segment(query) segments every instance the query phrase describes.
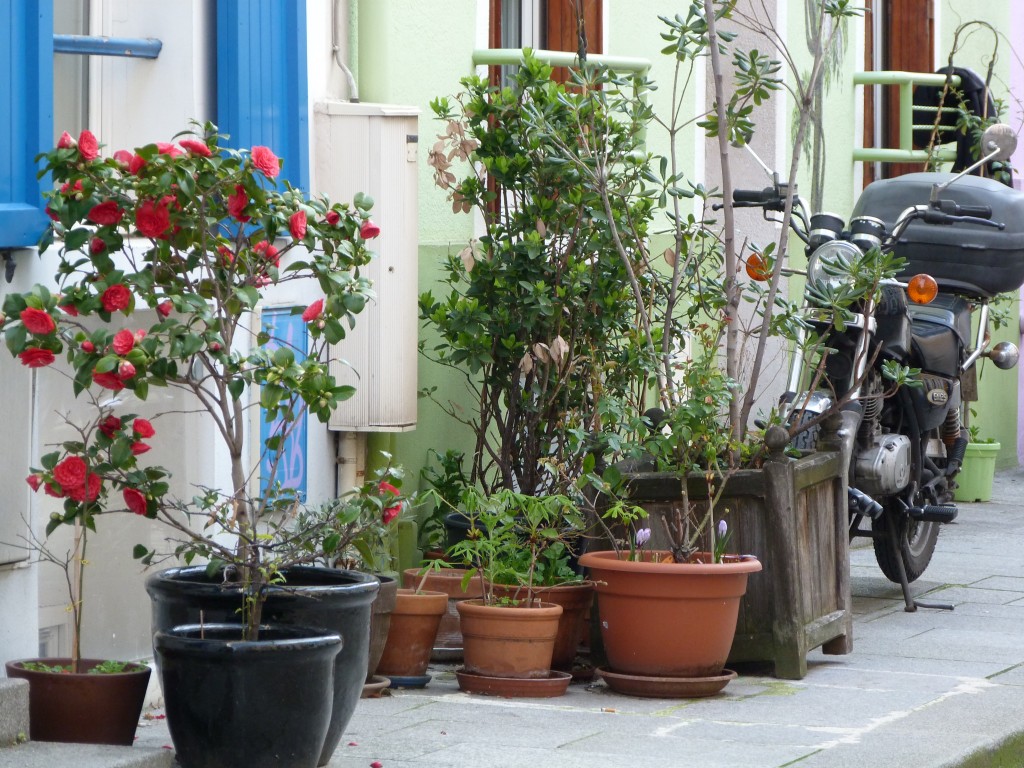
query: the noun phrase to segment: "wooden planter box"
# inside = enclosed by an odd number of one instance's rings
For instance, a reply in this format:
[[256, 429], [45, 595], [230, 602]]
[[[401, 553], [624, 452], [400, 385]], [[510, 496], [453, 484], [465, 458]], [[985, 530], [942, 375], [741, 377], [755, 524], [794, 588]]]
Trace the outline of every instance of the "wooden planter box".
[[[716, 508], [715, 522], [725, 517], [732, 532], [728, 552], [756, 555], [763, 565], [762, 572], [751, 576], [741, 605], [736, 635], [729, 658], [730, 662], [773, 662], [775, 677], [799, 680], [807, 674], [806, 653], [821, 645], [825, 654], [846, 654], [852, 650], [852, 618], [849, 573], [848, 513], [845, 462], [840, 451], [819, 451], [797, 459], [786, 458], [779, 449], [759, 470], [741, 470], [730, 477]], [[659, 517], [669, 514], [680, 497], [680, 479], [676, 473], [641, 472], [627, 474], [630, 499], [649, 510], [652, 548], [668, 548], [668, 535]], [[691, 502], [708, 497], [703, 475], [693, 474], [687, 479]]]

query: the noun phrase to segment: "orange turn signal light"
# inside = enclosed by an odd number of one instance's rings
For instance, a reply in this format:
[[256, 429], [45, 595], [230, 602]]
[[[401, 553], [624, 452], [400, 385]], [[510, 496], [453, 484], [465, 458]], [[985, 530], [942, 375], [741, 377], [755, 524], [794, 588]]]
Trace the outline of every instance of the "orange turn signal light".
[[747, 258], [745, 269], [747, 276], [753, 280], [764, 282], [770, 280], [772, 271], [767, 259], [759, 252], [754, 252]]
[[907, 294], [910, 300], [917, 304], [928, 304], [936, 298], [938, 291], [937, 281], [929, 275], [922, 273], [911, 278], [907, 284]]

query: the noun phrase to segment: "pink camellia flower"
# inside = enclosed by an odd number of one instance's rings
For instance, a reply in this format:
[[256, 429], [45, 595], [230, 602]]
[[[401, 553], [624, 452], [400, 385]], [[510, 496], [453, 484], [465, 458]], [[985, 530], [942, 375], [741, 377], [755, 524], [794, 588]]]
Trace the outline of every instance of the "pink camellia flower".
[[360, 234], [363, 239], [373, 239], [380, 235], [380, 227], [371, 220], [367, 219], [362, 224], [360, 228]]
[[124, 389], [124, 384], [114, 372], [106, 372], [102, 373], [93, 373], [93, 382], [103, 387], [116, 392]]
[[157, 142], [156, 144], [159, 154], [164, 155], [169, 155], [172, 159], [182, 155], [182, 151], [172, 143], [166, 142]]
[[309, 305], [302, 313], [302, 320], [307, 323], [319, 318], [323, 311], [325, 300], [321, 298]]
[[134, 340], [136, 344], [140, 343], [147, 335], [146, 331], [143, 329], [137, 329], [134, 333]]
[[307, 230], [307, 217], [305, 211], [299, 210], [293, 214], [289, 219], [289, 230], [295, 240], [301, 240], [306, 236]]
[[135, 338], [133, 333], [126, 329], [122, 329], [115, 334], [112, 344], [113, 351], [117, 354], [122, 356], [128, 354], [133, 348], [135, 344]]
[[147, 504], [145, 496], [139, 490], [132, 488], [125, 488], [122, 493], [125, 504], [128, 509], [136, 515], [145, 516], [147, 511]]
[[251, 217], [244, 214], [244, 210], [249, 203], [249, 197], [242, 185], [236, 185], [234, 194], [229, 196], [227, 200], [227, 208], [229, 215], [243, 223], [248, 222]]
[[87, 353], [91, 353], [95, 352], [95, 345], [90, 340], [86, 340], [81, 343], [80, 347], [83, 351]]
[[157, 313], [164, 318], [167, 318], [170, 314], [173, 308], [172, 300], [166, 299], [157, 304], [156, 309]]
[[43, 484], [42, 478], [36, 474], [31, 474], [26, 477], [26, 481], [30, 486], [35, 493], [36, 493]]
[[252, 249], [254, 253], [261, 256], [269, 262], [273, 263], [275, 267], [279, 266], [279, 260], [278, 249], [267, 240], [263, 240], [255, 244]]
[[108, 438], [112, 439], [117, 432], [122, 428], [122, 423], [121, 419], [111, 414], [110, 414], [101, 421], [98, 425], [98, 430]]
[[55, 359], [53, 352], [47, 349], [35, 348], [28, 348], [17, 355], [23, 366], [31, 368], [38, 368], [45, 367], [53, 363]]
[[136, 418], [133, 422], [133, 432], [142, 438], [151, 438], [157, 433], [151, 422], [143, 418]]
[[56, 330], [56, 324], [50, 314], [44, 310], [29, 307], [21, 311], [19, 316], [26, 330], [35, 335], [48, 335]]
[[134, 156], [132, 152], [123, 149], [116, 151], [113, 155], [113, 159], [124, 168], [128, 169]]
[[170, 228], [170, 216], [167, 204], [163, 200], [158, 203], [148, 200], [141, 204], [136, 213], [136, 218], [135, 222], [138, 229], [145, 236], [155, 240], [160, 237]]
[[95, 135], [88, 130], [83, 130], [78, 139], [78, 150], [84, 160], [91, 161], [95, 159], [99, 156], [99, 146]]
[[102, 238], [98, 237], [93, 237], [91, 240], [89, 249], [91, 254], [95, 255], [103, 253], [106, 249], [106, 244]]
[[117, 375], [122, 382], [133, 378], [136, 374], [136, 367], [130, 362], [126, 360], [120, 362], [118, 366]]
[[128, 168], [129, 172], [135, 175], [139, 175], [140, 171], [146, 166], [146, 159], [138, 154], [132, 156], [131, 160], [129, 161]]
[[71, 148], [77, 145], [73, 137], [65, 130], [62, 133], [57, 142], [57, 148], [62, 149]]
[[206, 143], [200, 140], [191, 138], [184, 138], [179, 142], [182, 147], [192, 154], [207, 157], [211, 157], [212, 153]]
[[138, 441], [131, 444], [131, 451], [133, 455], [140, 455], [145, 453], [152, 449], [150, 445], [140, 441]]
[[102, 488], [102, 477], [94, 473], [88, 475], [87, 482], [72, 488], [66, 489], [67, 496], [76, 501], [82, 502], [89, 501], [93, 501], [97, 499]]
[[88, 468], [84, 460], [78, 456], [68, 456], [53, 467], [53, 479], [66, 491], [72, 488], [84, 485]]
[[337, 226], [341, 217], [337, 211], [331, 210], [327, 212], [325, 219], [327, 223], [331, 226]]
[[280, 164], [279, 159], [267, 146], [253, 146], [251, 152], [251, 156], [254, 166], [269, 178], [274, 178], [280, 173]]
[[101, 302], [104, 308], [107, 312], [111, 312], [127, 310], [130, 306], [131, 302], [131, 292], [124, 284], [118, 283], [108, 287], [101, 296]]
[[88, 212], [87, 217], [90, 221], [100, 226], [117, 224], [124, 217], [124, 212], [115, 201], [109, 200], [96, 205]]

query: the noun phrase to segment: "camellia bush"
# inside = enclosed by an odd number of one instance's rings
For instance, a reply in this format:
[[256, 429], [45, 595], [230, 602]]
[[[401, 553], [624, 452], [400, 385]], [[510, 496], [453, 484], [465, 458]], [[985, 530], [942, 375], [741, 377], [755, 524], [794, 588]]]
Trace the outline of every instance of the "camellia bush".
[[[46, 534], [66, 523], [93, 531], [97, 515], [125, 511], [164, 522], [173, 528], [177, 556], [207, 558], [214, 569], [230, 564], [251, 598], [248, 626], [258, 628], [262, 590], [285, 566], [332, 557], [350, 544], [368, 503], [380, 512], [394, 508], [396, 486], [373, 481], [347, 503], [334, 504], [299, 531], [292, 524], [302, 500], [275, 480], [287, 438], [305, 411], [324, 421], [354, 389], [339, 385], [328, 372], [328, 346], [343, 339], [372, 294], [370, 282], [359, 271], [372, 259], [366, 243], [380, 233], [368, 214], [373, 200], [358, 194], [352, 204], [338, 204], [277, 183], [282, 162], [264, 145], [241, 152], [221, 146], [224, 137], [209, 123], [174, 140], [102, 157], [97, 139], [87, 130], [75, 140], [66, 133], [42, 160], [55, 185], [46, 209], [53, 222], [39, 247], [42, 254], [57, 242], [61, 258], [54, 264], [58, 293], [38, 284], [26, 293], [5, 296], [0, 322], [9, 351], [28, 368], [48, 368], [63, 354], [68, 364], [69, 395], [90, 401], [94, 414], [86, 424], [73, 424], [77, 436], [42, 457], [27, 479], [31, 487], [63, 500], [63, 512], [51, 515]], [[191, 409], [203, 413], [230, 460], [230, 486], [201, 489], [188, 499], [173, 493], [166, 468], [145, 465], [144, 455], [160, 436], [152, 421], [119, 411], [127, 392], [144, 401], [153, 387], [184, 390]], [[293, 311], [304, 320], [310, 338], [304, 358], [259, 323], [258, 307], [264, 294], [283, 283], [304, 280], [314, 301]], [[251, 461], [250, 409], [262, 407], [267, 421], [281, 425], [261, 444], [259, 462]], [[134, 555], [149, 563], [156, 554], [139, 545]], [[235, 535], [237, 544], [225, 543], [224, 531]]]

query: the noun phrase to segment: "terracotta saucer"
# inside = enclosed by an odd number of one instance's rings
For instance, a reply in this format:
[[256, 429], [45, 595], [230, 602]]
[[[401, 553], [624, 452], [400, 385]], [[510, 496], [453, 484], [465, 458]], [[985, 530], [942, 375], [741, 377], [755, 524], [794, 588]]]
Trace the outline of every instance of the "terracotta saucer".
[[510, 698], [548, 698], [560, 696], [565, 693], [572, 678], [570, 673], [551, 670], [548, 677], [532, 679], [494, 677], [475, 674], [460, 669], [455, 672], [460, 689], [464, 692]]
[[724, 669], [722, 675], [698, 678], [665, 677], [633, 675], [611, 671], [603, 668], [597, 668], [596, 673], [603, 678], [609, 687], [615, 692], [639, 697], [662, 698], [699, 698], [712, 696], [720, 692], [729, 682], [737, 677], [736, 671]]
[[362, 689], [361, 698], [365, 699], [370, 698], [380, 698], [384, 690], [389, 687], [391, 681], [386, 677], [374, 675], [365, 683]]

